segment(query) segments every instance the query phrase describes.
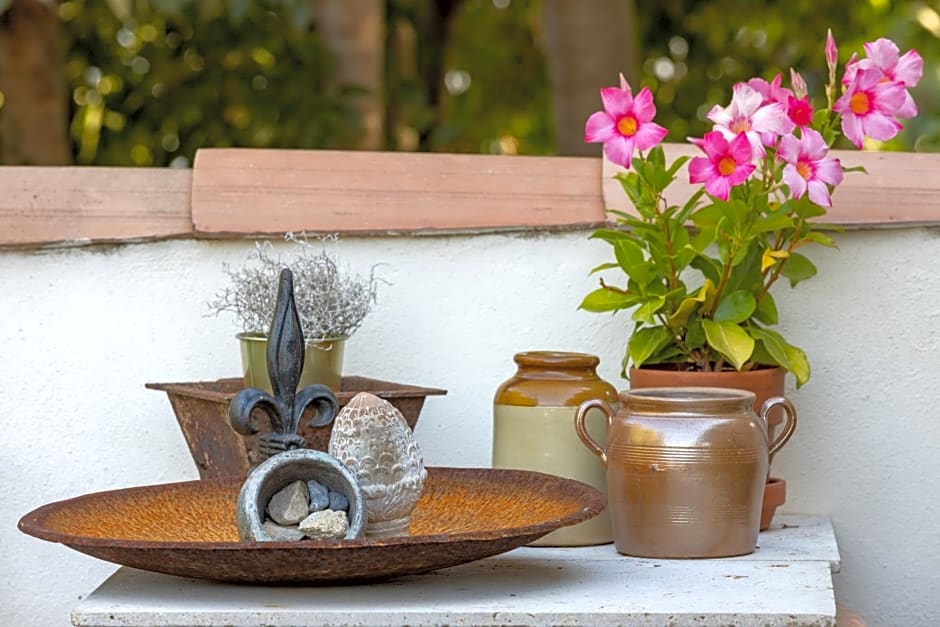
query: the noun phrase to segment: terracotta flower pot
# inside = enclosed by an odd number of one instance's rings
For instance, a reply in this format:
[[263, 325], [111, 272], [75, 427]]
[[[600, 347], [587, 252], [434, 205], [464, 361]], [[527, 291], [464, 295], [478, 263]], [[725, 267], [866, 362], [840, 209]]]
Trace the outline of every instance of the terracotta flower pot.
[[785, 502], [786, 496], [786, 481], [780, 478], [769, 477], [765, 485], [759, 530], [764, 531], [769, 528], [776, 509]]
[[[673, 365], [665, 364], [648, 367], [630, 369], [630, 389], [683, 386], [733, 388], [751, 391], [757, 396], [754, 405], [754, 413], [759, 413], [762, 405], [770, 397], [784, 395], [786, 371], [781, 367], [760, 368], [744, 372], [729, 371], [709, 372], [678, 370]], [[785, 502], [785, 481], [778, 479], [783, 488], [773, 487], [778, 500], [768, 512], [768, 498], [765, 494], [761, 518], [761, 531], [769, 526], [776, 508]], [[783, 414], [779, 409], [775, 409], [768, 414], [768, 436], [773, 439], [778, 425], [782, 422]], [[772, 485], [773, 480], [769, 480], [766, 488]]]

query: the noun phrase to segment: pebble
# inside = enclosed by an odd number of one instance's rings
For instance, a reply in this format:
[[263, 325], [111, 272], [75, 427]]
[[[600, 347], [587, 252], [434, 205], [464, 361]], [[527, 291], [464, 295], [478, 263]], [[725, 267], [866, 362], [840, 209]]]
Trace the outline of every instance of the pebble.
[[309, 497], [306, 484], [302, 481], [295, 481], [279, 491], [272, 497], [267, 506], [268, 515], [279, 525], [293, 525], [299, 523], [308, 515]]
[[265, 532], [273, 541], [296, 541], [304, 538], [305, 534], [296, 527], [287, 527], [279, 525], [268, 518], [262, 525]]
[[307, 486], [309, 497], [309, 513], [323, 510], [328, 508], [330, 504], [329, 491], [327, 487], [314, 480], [307, 480]]
[[341, 493], [330, 490], [329, 493], [329, 509], [344, 512], [348, 511], [349, 505], [347, 497]]
[[312, 513], [299, 523], [299, 530], [312, 539], [322, 539], [343, 538], [347, 533], [349, 526], [348, 518], [345, 512], [328, 509]]

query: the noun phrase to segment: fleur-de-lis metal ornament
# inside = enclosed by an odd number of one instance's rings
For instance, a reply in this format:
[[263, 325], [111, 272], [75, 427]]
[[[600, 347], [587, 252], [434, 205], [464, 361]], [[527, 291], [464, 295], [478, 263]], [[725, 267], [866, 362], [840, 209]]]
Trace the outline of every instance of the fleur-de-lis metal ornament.
[[308, 423], [312, 428], [327, 425], [333, 421], [338, 409], [337, 399], [329, 387], [321, 384], [307, 386], [298, 392], [297, 388], [304, 362], [305, 344], [300, 320], [294, 300], [292, 271], [285, 268], [280, 272], [276, 305], [267, 346], [267, 364], [273, 395], [257, 388], [244, 388], [229, 403], [229, 422], [234, 430], [243, 435], [253, 435], [260, 430], [251, 422], [251, 414], [256, 409], [263, 410], [269, 418], [273, 433], [261, 435], [259, 449], [267, 458], [287, 450], [305, 448], [306, 442], [297, 432], [301, 416], [308, 406], [314, 406], [317, 415]]

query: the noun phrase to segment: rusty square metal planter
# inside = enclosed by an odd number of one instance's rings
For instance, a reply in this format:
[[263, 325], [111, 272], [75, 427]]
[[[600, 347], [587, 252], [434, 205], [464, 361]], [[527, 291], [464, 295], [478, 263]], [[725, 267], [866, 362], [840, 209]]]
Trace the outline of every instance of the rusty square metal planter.
[[[263, 432], [252, 436], [241, 436], [230, 427], [227, 414], [229, 401], [245, 386], [242, 378], [229, 378], [205, 382], [161, 383], [147, 383], [146, 388], [166, 392], [200, 475], [201, 479], [235, 476], [243, 477], [265, 458], [258, 449], [258, 441]], [[410, 427], [414, 428], [426, 397], [446, 394], [446, 390], [389, 382], [356, 376], [345, 376], [336, 394], [340, 409], [357, 393], [366, 391], [389, 401], [400, 411]], [[311, 428], [306, 424], [313, 414], [302, 418], [298, 433], [306, 439], [308, 448], [326, 451], [333, 425]], [[262, 412], [257, 412], [253, 418], [262, 423], [266, 418]]]

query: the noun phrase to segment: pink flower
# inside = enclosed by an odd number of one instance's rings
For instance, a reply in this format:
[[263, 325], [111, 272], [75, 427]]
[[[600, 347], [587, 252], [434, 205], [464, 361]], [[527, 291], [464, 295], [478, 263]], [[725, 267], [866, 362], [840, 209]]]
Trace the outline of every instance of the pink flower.
[[731, 187], [743, 183], [754, 170], [756, 166], [750, 162], [752, 151], [748, 138], [744, 133], [736, 135], [729, 144], [720, 130], [707, 133], [701, 140], [690, 140], [706, 153], [707, 157], [693, 157], [689, 163], [690, 183], [705, 183], [705, 190], [713, 196], [722, 200], [728, 200]]
[[[867, 58], [859, 60], [852, 59], [846, 67], [843, 83], [849, 84], [854, 80], [858, 70], [878, 70], [886, 82], [901, 82], [905, 88], [915, 87], [923, 75], [923, 59], [916, 50], [910, 50], [901, 56], [899, 49], [895, 43], [885, 38], [881, 38], [875, 41], [864, 44]], [[918, 111], [915, 103], [910, 93], [905, 90], [905, 99], [902, 105], [894, 113], [897, 117], [908, 118], [916, 116]]]
[[865, 136], [884, 141], [892, 138], [904, 127], [893, 117], [905, 102], [906, 91], [901, 82], [883, 81], [882, 71], [875, 69], [858, 69], [852, 81], [843, 95], [833, 104], [833, 110], [842, 116], [842, 132], [860, 149]]
[[777, 74], [769, 83], [765, 80], [761, 78], [753, 78], [748, 81], [747, 85], [759, 93], [762, 98], [762, 105], [776, 102], [785, 105], [789, 96], [794, 95], [790, 90], [781, 86], [782, 80], [781, 75]]
[[604, 87], [600, 92], [604, 110], [593, 113], [588, 119], [585, 126], [585, 142], [592, 143], [603, 142], [605, 154], [610, 161], [629, 169], [634, 149], [647, 150], [660, 143], [668, 132], [665, 128], [652, 122], [656, 110], [650, 90], [645, 87], [633, 98], [629, 85], [621, 74], [621, 87]]
[[831, 200], [828, 185], [836, 186], [843, 181], [843, 171], [839, 159], [827, 157], [828, 147], [821, 135], [815, 130], [808, 128], [802, 131], [800, 140], [791, 134], [780, 139], [777, 156], [787, 163], [783, 171], [783, 181], [788, 186], [793, 199], [799, 199], [808, 191], [810, 202], [823, 207], [831, 207]]
[[741, 133], [746, 136], [755, 157], [763, 157], [764, 153], [763, 142], [770, 146], [775, 142], [776, 136], [788, 132], [788, 128], [792, 128], [783, 105], [778, 102], [770, 102], [765, 105], [762, 94], [746, 83], [739, 83], [734, 86], [732, 101], [726, 109], [717, 105], [708, 113], [707, 118], [715, 123], [713, 129], [719, 132], [729, 141]]
[[790, 121], [797, 127], [804, 128], [812, 123], [813, 113], [813, 109], [810, 103], [808, 95], [801, 98], [790, 96], [787, 103], [787, 115]]

